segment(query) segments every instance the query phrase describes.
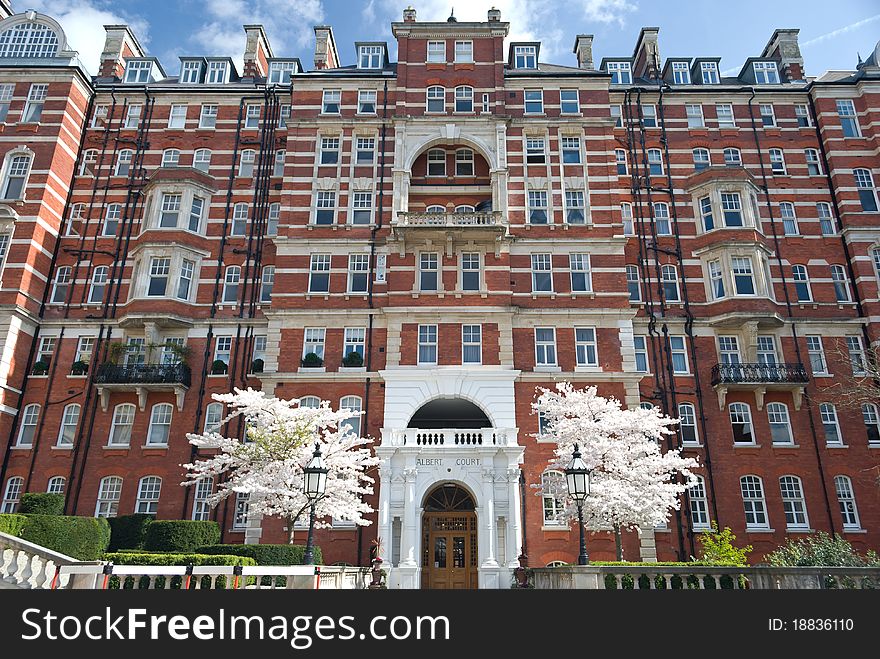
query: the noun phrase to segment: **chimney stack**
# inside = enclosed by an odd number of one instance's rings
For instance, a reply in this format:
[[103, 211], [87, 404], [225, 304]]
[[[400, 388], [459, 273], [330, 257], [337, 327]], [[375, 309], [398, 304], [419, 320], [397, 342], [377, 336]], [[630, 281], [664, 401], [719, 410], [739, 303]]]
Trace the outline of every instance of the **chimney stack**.
[[576, 54], [579, 68], [587, 70], [594, 70], [594, 66], [592, 52], [592, 44], [594, 36], [590, 35], [581, 34], [577, 35], [573, 51]]
[[327, 25], [314, 26], [316, 41], [314, 57], [314, 67], [316, 70], [331, 69], [339, 68], [339, 59], [334, 37], [332, 27]]
[[762, 57], [776, 60], [779, 68], [781, 81], [804, 80], [804, 61], [799, 48], [798, 37], [799, 29], [776, 29], [762, 52]]
[[659, 79], [661, 73], [661, 63], [658, 38], [659, 32], [659, 27], [642, 27], [633, 56], [633, 78]]
[[266, 77], [268, 73], [268, 60], [273, 57], [272, 50], [262, 25], [244, 25], [244, 30], [246, 34], [246, 46], [243, 59], [243, 78], [251, 78]]
[[488, 12], [488, 22], [501, 22], [501, 13], [498, 9], [493, 6]]
[[127, 58], [144, 57], [145, 52], [128, 25], [105, 25], [104, 28], [106, 33], [105, 44], [101, 55], [98, 76], [104, 78], [114, 78], [121, 79], [124, 74]]
[[412, 6], [409, 6], [403, 10], [403, 22], [416, 22], [417, 12]]

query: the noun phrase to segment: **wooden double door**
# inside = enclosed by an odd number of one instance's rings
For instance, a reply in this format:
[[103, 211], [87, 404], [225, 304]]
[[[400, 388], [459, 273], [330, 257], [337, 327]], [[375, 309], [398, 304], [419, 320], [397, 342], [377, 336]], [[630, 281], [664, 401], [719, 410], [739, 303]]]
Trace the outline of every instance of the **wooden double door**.
[[422, 587], [434, 589], [477, 589], [477, 521], [475, 512], [425, 512], [423, 519], [423, 536]]

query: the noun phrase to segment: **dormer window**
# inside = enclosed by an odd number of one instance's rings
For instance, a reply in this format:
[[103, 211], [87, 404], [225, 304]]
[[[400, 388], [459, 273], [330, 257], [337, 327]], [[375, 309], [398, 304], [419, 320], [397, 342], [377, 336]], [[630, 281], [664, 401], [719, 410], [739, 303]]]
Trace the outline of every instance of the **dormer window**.
[[268, 82], [270, 84], [281, 84], [285, 85], [290, 84], [291, 75], [296, 73], [296, 63], [292, 61], [274, 62], [270, 63]]
[[775, 62], [754, 62], [753, 67], [756, 84], [778, 84], [780, 82]]
[[607, 71], [611, 76], [611, 84], [631, 84], [632, 80], [631, 65], [629, 62], [609, 62], [607, 65]]
[[180, 82], [184, 84], [197, 84], [200, 80], [202, 67], [202, 63], [198, 61], [186, 61], [182, 63], [180, 78]]
[[125, 74], [124, 82], [130, 84], [144, 84], [150, 82], [150, 75], [152, 68], [152, 62], [148, 61], [131, 61], [127, 63]]
[[537, 50], [535, 46], [514, 46], [514, 65], [516, 69], [533, 69], [537, 68]]
[[455, 63], [473, 63], [473, 41], [455, 41]]
[[359, 68], [364, 69], [378, 69], [382, 68], [382, 47], [377, 45], [373, 46], [359, 46]]
[[690, 84], [690, 76], [687, 62], [675, 62], [672, 64], [673, 80], [674, 84], [680, 84], [685, 85]]
[[717, 62], [702, 62], [700, 66], [703, 84], [719, 84], [719, 76]]
[[214, 62], [209, 62], [206, 82], [209, 84], [222, 84], [227, 82], [228, 72], [228, 63], [224, 61], [212, 61]]

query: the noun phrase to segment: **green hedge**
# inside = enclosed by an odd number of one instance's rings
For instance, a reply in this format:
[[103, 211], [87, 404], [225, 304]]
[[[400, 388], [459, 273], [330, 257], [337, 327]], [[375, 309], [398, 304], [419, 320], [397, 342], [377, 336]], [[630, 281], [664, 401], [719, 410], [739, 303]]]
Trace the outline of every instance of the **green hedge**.
[[109, 518], [111, 537], [108, 551], [112, 552], [124, 549], [142, 549], [145, 541], [147, 527], [154, 519], [153, 515], [144, 514], [133, 514]]
[[27, 520], [25, 516], [18, 514], [11, 513], [9, 514], [0, 514], [0, 532], [2, 532], [17, 537], [19, 536]]
[[178, 553], [191, 553], [203, 546], [217, 544], [221, 536], [220, 528], [216, 521], [162, 520], [152, 522], [146, 526], [143, 548], [148, 551], [155, 552]]
[[21, 495], [18, 511], [21, 514], [64, 515], [65, 496], [61, 494], [52, 493], [29, 492]]
[[[131, 552], [112, 552], [104, 555], [104, 560], [120, 565], [141, 565], [146, 566], [163, 565], [190, 565], [201, 566], [208, 565], [255, 566], [257, 562], [247, 557], [227, 555], [210, 555], [199, 553], [153, 553]], [[108, 589], [145, 589], [150, 587], [149, 578], [145, 577], [137, 579], [133, 576], [122, 577], [112, 576], [108, 583]], [[154, 589], [182, 589], [184, 579], [180, 576], [173, 576], [168, 584], [166, 577], [157, 577], [153, 585]], [[206, 589], [211, 588], [223, 589], [227, 587], [227, 576], [213, 577], [206, 575], [201, 577], [199, 586]], [[255, 577], [250, 577], [245, 582], [249, 584], [255, 583]], [[196, 580], [191, 580], [190, 589], [196, 588]], [[246, 584], [242, 581], [240, 587]]]
[[[302, 565], [305, 549], [304, 545], [268, 544], [245, 545], [241, 544], [220, 544], [201, 547], [197, 550], [202, 554], [247, 556], [254, 559], [257, 565], [265, 566], [274, 565], [280, 566], [291, 565]], [[322, 564], [323, 560], [321, 548], [316, 546], [314, 550], [315, 564]]]
[[46, 515], [28, 515], [20, 534], [21, 538], [60, 553], [82, 560], [98, 560], [107, 549], [110, 538], [110, 526], [105, 518]]

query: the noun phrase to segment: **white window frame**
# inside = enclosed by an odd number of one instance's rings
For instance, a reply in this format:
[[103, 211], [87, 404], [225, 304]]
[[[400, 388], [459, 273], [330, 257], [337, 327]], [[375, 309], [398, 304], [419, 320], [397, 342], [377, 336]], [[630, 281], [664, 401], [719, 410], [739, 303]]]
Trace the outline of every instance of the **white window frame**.
[[426, 48], [426, 63], [440, 63], [445, 64], [447, 63], [446, 52], [446, 40], [428, 40]]
[[324, 89], [322, 95], [322, 109], [321, 114], [328, 115], [337, 115], [341, 114], [341, 90], [337, 89]]
[[754, 475], [746, 475], [740, 478], [740, 488], [743, 504], [747, 530], [766, 530], [770, 528], [767, 512], [766, 499], [762, 479]]
[[162, 478], [154, 475], [148, 475], [139, 479], [137, 497], [134, 512], [137, 514], [145, 514], [156, 515], [158, 508], [158, 504], [161, 494]]
[[28, 96], [22, 114], [21, 123], [40, 123], [48, 94], [48, 84], [39, 83], [35, 83], [30, 85]]
[[170, 129], [184, 129], [186, 125], [187, 113], [188, 105], [184, 104], [172, 104], [170, 108], [169, 117], [167, 128]]
[[[569, 253], [569, 260], [570, 285], [572, 293], [589, 293], [593, 291], [592, 280], [591, 258], [589, 253]], [[577, 287], [575, 281], [576, 275], [583, 278], [583, 286], [581, 287], [579, 281]]]
[[597, 333], [595, 327], [574, 327], [576, 365], [579, 368], [584, 368], [595, 369], [599, 367]]
[[736, 128], [736, 122], [732, 103], [716, 103], [716, 115], [719, 129]]
[[780, 491], [786, 523], [786, 529], [791, 530], [806, 530], [810, 528], [806, 502], [803, 485], [801, 478], [793, 475], [784, 475], [779, 478]]
[[[310, 255], [309, 284], [308, 293], [321, 293], [328, 294], [330, 290], [331, 256], [329, 253], [314, 253]], [[316, 277], [320, 277], [321, 282], [326, 278], [326, 287], [322, 286], [320, 290], [315, 287]]]
[[735, 431], [733, 433], [734, 446], [745, 446], [756, 445], [755, 429], [750, 407], [747, 403], [735, 402], [728, 405], [729, 416], [732, 429], [734, 425], [739, 425], [743, 426], [741, 433], [742, 436], [751, 436], [751, 441], [737, 441], [737, 435]]
[[556, 339], [556, 327], [534, 327], [535, 354], [535, 360], [536, 368], [547, 367], [558, 367], [558, 357]]
[[696, 483], [688, 489], [688, 497], [691, 519], [691, 528], [695, 531], [705, 531], [711, 529], [707, 495], [706, 494], [705, 479], [699, 475], [695, 475]]
[[[686, 446], [700, 446], [700, 436], [697, 424], [695, 407], [690, 401], [678, 404], [679, 432], [682, 444]], [[693, 439], [685, 437], [684, 428], [692, 429]]]
[[482, 325], [478, 324], [462, 324], [462, 364], [482, 364]]
[[843, 446], [844, 442], [840, 427], [838, 414], [835, 406], [831, 403], [820, 403], [819, 408], [820, 418], [828, 447], [829, 446]]
[[788, 407], [784, 403], [776, 402], [771, 402], [766, 405], [769, 426], [771, 433], [771, 441], [773, 445], [795, 445]]
[[438, 361], [438, 325], [434, 324], [419, 324], [417, 330], [417, 336], [418, 340], [417, 349], [417, 365], [437, 365]]
[[776, 62], [753, 62], [753, 70], [755, 79], [755, 83], [760, 85], [767, 84], [779, 84], [780, 80], [777, 68]]
[[106, 476], [100, 480], [96, 500], [95, 517], [116, 517], [124, 481], [120, 476]]
[[851, 478], [842, 474], [834, 477], [835, 488], [843, 523], [843, 529], [853, 531], [861, 530], [861, 526]]
[[135, 405], [128, 403], [121, 403], [114, 407], [107, 443], [107, 447], [126, 447], [130, 446], [132, 433], [136, 411]]

